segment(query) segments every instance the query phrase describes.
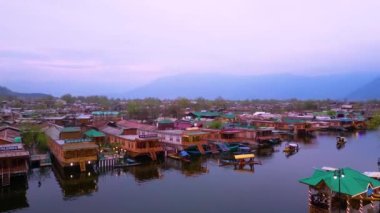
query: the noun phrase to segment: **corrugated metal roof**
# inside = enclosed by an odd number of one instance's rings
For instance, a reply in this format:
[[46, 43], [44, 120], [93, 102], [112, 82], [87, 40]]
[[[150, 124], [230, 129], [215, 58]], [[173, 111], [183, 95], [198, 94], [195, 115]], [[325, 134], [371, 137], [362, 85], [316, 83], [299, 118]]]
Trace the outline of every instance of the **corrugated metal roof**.
[[373, 188], [380, 188], [380, 181], [376, 180], [365, 175], [357, 171], [347, 167], [342, 169], [344, 176], [340, 178], [340, 187], [339, 186], [339, 181], [334, 177], [335, 171], [326, 171], [317, 169], [311, 177], [306, 178], [299, 180], [300, 182], [308, 185], [315, 186], [322, 182], [324, 182], [333, 192], [338, 192], [340, 188], [340, 192], [347, 195], [354, 196], [367, 192], [369, 183]]
[[65, 133], [70, 132], [80, 132], [81, 130], [81, 128], [79, 127], [65, 127], [60, 131]]

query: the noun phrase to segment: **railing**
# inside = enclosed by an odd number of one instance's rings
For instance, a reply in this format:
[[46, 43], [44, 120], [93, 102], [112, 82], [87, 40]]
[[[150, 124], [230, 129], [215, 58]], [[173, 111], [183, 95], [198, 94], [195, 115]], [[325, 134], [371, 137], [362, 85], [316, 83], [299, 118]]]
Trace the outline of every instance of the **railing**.
[[163, 151], [163, 149], [160, 145], [160, 147], [143, 148], [137, 148], [129, 150], [126, 151], [129, 151], [139, 153], [145, 153], [156, 152]]
[[13, 167], [5, 168], [1, 168], [2, 170], [2, 172], [9, 172], [10, 174], [19, 173], [24, 173], [24, 172], [26, 173], [28, 169], [25, 165], [21, 166]]

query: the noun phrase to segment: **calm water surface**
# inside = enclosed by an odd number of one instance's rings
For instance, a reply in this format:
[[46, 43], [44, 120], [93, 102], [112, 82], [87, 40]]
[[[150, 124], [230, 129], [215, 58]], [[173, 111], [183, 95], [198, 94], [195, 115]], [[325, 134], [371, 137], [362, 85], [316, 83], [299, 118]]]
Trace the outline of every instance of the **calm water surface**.
[[[307, 212], [307, 186], [298, 183], [298, 179], [310, 176], [313, 172], [313, 168], [325, 166], [340, 167], [350, 167], [362, 171], [378, 171], [377, 160], [380, 156], [380, 132], [375, 132], [347, 134], [348, 143], [341, 149], [337, 149], [335, 143], [337, 134], [329, 133], [318, 133], [316, 138], [299, 141], [301, 148], [299, 152], [288, 157], [283, 153], [284, 143], [273, 150], [269, 149], [258, 150], [257, 155], [264, 165], [256, 165], [254, 171], [243, 171], [235, 170], [231, 167], [219, 167], [217, 157], [198, 158], [195, 162], [188, 164], [169, 159], [159, 164], [151, 164], [119, 171], [107, 172], [98, 175], [92, 174], [64, 174], [55, 168], [34, 169], [29, 176], [27, 181], [22, 181], [17, 185], [10, 188], [0, 189], [0, 211], [25, 212], [68, 212], [72, 213], [95, 212], [216, 212]], [[41, 181], [40, 187], [37, 181]]]

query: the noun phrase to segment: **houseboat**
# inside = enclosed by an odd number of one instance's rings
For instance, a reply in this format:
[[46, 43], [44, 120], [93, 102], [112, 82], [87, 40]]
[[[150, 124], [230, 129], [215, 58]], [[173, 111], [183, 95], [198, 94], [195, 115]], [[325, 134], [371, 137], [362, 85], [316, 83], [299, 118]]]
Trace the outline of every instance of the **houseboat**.
[[[380, 200], [380, 181], [363, 174], [360, 172], [347, 167], [348, 168], [336, 169], [332, 168], [328, 170], [320, 169], [315, 170], [312, 176], [299, 180], [299, 182], [308, 186], [308, 192], [309, 212], [337, 212], [341, 210], [341, 208], [345, 208], [345, 212], [364, 212], [365, 207], [367, 206], [373, 210], [367, 212], [378, 212], [379, 208], [377, 211], [373, 202]], [[343, 203], [346, 205], [341, 205]]]
[[18, 140], [20, 140], [20, 130], [17, 128], [9, 126], [2, 126], [4, 127], [0, 127], [0, 145], [5, 144], [11, 144]]
[[133, 157], [142, 156], [148, 156], [153, 160], [157, 160], [157, 154], [158, 154], [164, 151], [159, 141], [158, 135], [154, 133], [148, 134], [144, 131], [136, 128], [125, 128], [117, 126], [108, 126], [108, 125], [100, 129], [107, 137], [107, 142], [114, 145], [124, 151], [129, 155]]
[[21, 143], [12, 143], [10, 144], [6, 144], [0, 145], [0, 177], [1, 179], [0, 186], [7, 186], [11, 184], [11, 176], [26, 175], [29, 168], [28, 163], [30, 156], [28, 151], [26, 151]]
[[166, 151], [176, 152], [192, 147], [196, 146], [196, 147], [201, 154], [205, 154], [206, 152], [203, 146], [207, 144], [208, 134], [208, 133], [197, 129], [194, 129], [190, 130], [169, 130], [157, 131], [157, 132], [160, 142]]
[[83, 172], [93, 167], [96, 163], [98, 159], [98, 145], [90, 138], [86, 138], [82, 133], [80, 128], [76, 127], [63, 127], [55, 125], [50, 125], [45, 129], [45, 133], [48, 137], [48, 146], [52, 155], [61, 167], [66, 168], [72, 168], [79, 167], [81, 172]]

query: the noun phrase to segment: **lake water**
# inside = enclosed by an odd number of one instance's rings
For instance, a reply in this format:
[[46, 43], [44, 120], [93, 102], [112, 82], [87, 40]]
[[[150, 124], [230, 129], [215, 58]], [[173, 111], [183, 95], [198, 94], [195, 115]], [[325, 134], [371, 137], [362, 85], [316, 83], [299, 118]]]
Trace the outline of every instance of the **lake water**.
[[348, 143], [341, 150], [336, 148], [336, 133], [319, 133], [312, 139], [299, 141], [301, 148], [299, 152], [288, 157], [283, 153], [284, 143], [271, 149], [262, 149], [257, 152], [258, 158], [264, 165], [256, 165], [253, 171], [244, 171], [236, 170], [232, 167], [218, 167], [218, 157], [208, 157], [198, 158], [192, 163], [188, 164], [169, 159], [161, 163], [154, 163], [112, 172], [77, 174], [65, 174], [56, 168], [34, 169], [28, 177], [27, 181], [19, 180], [13, 187], [0, 189], [0, 211], [29, 212], [52, 212], [57, 213], [64, 212], [77, 213], [92, 212], [209, 212], [307, 212], [307, 186], [299, 183], [299, 179], [310, 176], [313, 172], [313, 168], [325, 166], [340, 167], [349, 167], [362, 171], [378, 171], [377, 160], [380, 156], [380, 132], [366, 132], [360, 133], [347, 134]]

